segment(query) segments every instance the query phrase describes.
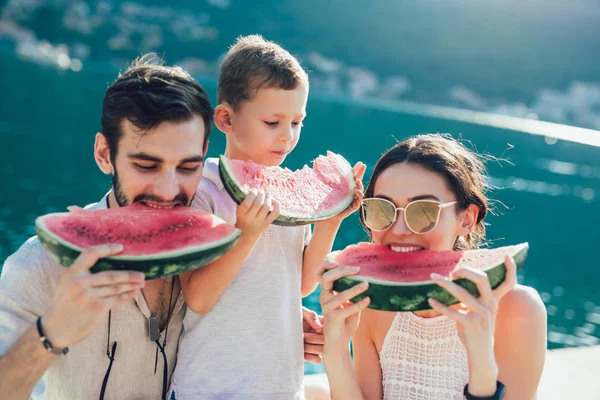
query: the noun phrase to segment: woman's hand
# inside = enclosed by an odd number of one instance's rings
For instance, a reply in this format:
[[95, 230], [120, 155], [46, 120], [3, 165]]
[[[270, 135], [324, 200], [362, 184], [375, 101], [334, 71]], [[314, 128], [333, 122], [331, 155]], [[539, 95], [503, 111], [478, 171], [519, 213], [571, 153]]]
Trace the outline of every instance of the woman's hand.
[[[499, 287], [492, 291], [487, 275], [482, 271], [472, 268], [463, 268], [453, 272], [449, 278], [443, 277], [437, 274], [431, 274], [432, 280], [457, 298], [461, 304], [461, 308], [449, 307], [433, 299], [428, 300], [433, 309], [457, 322], [458, 334], [468, 354], [470, 379], [469, 384], [469, 392], [476, 396], [488, 396], [495, 393], [498, 368], [494, 354], [494, 337], [496, 316], [500, 299], [516, 285], [516, 266], [512, 258], [508, 254], [505, 258], [506, 272], [506, 277], [504, 281]], [[452, 279], [465, 278], [475, 283], [479, 291], [480, 295], [477, 299], [465, 289], [456, 284]]]
[[323, 261], [320, 272], [321, 293], [319, 299], [322, 309], [324, 321], [324, 353], [327, 354], [329, 350], [336, 352], [343, 349], [347, 350], [351, 338], [357, 330], [361, 311], [368, 306], [370, 299], [367, 297], [356, 303], [351, 303], [349, 300], [362, 293], [368, 288], [368, 283], [364, 282], [356, 285], [340, 293], [333, 292], [333, 282], [340, 278], [357, 274], [361, 268], [357, 267], [339, 267], [337, 263], [328, 261]]

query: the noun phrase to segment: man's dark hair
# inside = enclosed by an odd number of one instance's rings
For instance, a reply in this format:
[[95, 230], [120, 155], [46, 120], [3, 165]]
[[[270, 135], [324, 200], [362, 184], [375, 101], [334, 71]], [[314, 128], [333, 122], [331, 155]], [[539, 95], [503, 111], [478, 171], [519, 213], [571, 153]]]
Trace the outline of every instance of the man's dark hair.
[[202, 117], [205, 127], [205, 134], [203, 148], [206, 149], [213, 120], [213, 110], [205, 90], [181, 67], [164, 65], [164, 61], [154, 53], [150, 53], [137, 58], [108, 88], [103, 101], [101, 125], [103, 134], [107, 140], [111, 156], [114, 162], [118, 148], [118, 143], [122, 135], [122, 121], [127, 120], [131, 123], [143, 134], [164, 122], [185, 122], [197, 115]]

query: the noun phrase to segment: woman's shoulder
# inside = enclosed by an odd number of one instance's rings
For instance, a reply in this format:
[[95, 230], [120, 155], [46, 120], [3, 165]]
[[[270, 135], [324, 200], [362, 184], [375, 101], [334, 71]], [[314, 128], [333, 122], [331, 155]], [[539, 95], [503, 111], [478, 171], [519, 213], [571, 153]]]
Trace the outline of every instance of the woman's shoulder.
[[533, 317], [543, 317], [545, 320], [546, 312], [546, 308], [537, 290], [532, 287], [523, 285], [516, 285], [513, 289], [503, 296], [499, 304], [498, 309], [499, 318], [500, 317], [508, 318], [512, 320], [517, 319], [529, 319]]

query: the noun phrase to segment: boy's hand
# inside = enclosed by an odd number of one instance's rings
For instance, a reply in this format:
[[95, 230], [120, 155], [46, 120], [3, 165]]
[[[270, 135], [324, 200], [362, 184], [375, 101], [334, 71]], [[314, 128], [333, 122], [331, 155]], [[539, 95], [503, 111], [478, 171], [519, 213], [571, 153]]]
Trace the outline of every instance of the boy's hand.
[[343, 211], [332, 217], [321, 222], [328, 223], [332, 223], [341, 224], [342, 220], [350, 215], [360, 208], [364, 195], [363, 191], [364, 187], [362, 182], [366, 169], [366, 165], [361, 162], [357, 162], [353, 168], [353, 172], [355, 179], [355, 183], [356, 187], [354, 191], [355, 195], [353, 202]]
[[242, 230], [243, 234], [257, 236], [261, 234], [279, 215], [280, 211], [280, 204], [262, 191], [252, 189], [246, 196], [242, 203], [238, 207], [236, 215], [236, 227]]

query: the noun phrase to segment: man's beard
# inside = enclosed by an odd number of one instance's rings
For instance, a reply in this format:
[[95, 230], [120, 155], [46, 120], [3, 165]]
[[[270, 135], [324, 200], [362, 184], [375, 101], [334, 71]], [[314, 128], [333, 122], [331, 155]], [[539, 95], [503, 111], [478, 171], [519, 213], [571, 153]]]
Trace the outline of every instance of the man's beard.
[[116, 168], [112, 177], [113, 188], [117, 204], [122, 207], [135, 203], [144, 201], [161, 204], [162, 203], [167, 203], [176, 206], [190, 206], [193, 199], [189, 199], [187, 195], [183, 192], [178, 193], [172, 200], [167, 201], [164, 199], [151, 194], [143, 193], [136, 196], [132, 201], [127, 197], [122, 189]]

